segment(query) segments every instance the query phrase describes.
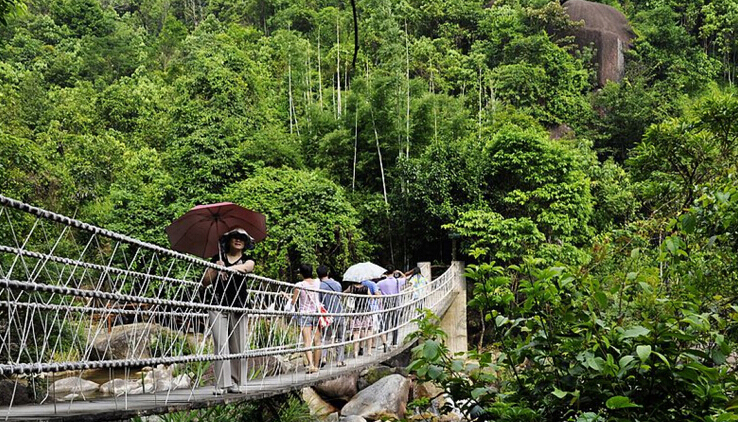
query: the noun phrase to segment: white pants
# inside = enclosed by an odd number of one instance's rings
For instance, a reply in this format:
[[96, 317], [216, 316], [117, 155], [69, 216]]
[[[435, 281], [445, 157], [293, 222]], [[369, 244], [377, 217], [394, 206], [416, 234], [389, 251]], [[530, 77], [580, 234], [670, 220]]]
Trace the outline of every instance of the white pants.
[[[236, 313], [213, 311], [209, 311], [209, 319], [216, 355], [224, 355], [242, 353], [248, 349], [248, 318], [246, 313]], [[214, 362], [217, 388], [229, 388], [234, 382], [240, 386], [246, 385], [248, 377], [247, 359], [233, 359], [229, 360], [218, 360]]]

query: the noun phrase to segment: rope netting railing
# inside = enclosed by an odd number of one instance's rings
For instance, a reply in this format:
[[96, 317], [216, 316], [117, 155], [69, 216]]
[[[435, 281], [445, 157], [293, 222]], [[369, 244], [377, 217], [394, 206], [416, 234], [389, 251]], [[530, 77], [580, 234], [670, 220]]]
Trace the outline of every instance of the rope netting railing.
[[[196, 399], [196, 392], [222, 385], [230, 367], [234, 385], [257, 388], [279, 378], [286, 386], [307, 372], [306, 352], [315, 352], [326, 365], [320, 372], [363, 366], [388, 356], [385, 344], [414, 330], [419, 307], [442, 313], [449, 302], [460, 270], [454, 266], [438, 278], [391, 295], [375, 296], [320, 290], [321, 302], [330, 304], [332, 322], [326, 330], [309, 330], [313, 336], [322, 331], [320, 342], [304, 331], [305, 318], [315, 321], [324, 314], [298, 312], [288, 304], [296, 285], [250, 274], [246, 276], [205, 261], [0, 196], [0, 381], [11, 394], [0, 406], [0, 417], [10, 418], [12, 407], [55, 403], [54, 410], [62, 413], [65, 405], [92, 398], [108, 397], [115, 407], [125, 408], [137, 396], [156, 395], [157, 403]], [[245, 307], [224, 306], [201, 281], [208, 268], [217, 271], [226, 283], [234, 283]], [[214, 346], [213, 335], [231, 347]]]

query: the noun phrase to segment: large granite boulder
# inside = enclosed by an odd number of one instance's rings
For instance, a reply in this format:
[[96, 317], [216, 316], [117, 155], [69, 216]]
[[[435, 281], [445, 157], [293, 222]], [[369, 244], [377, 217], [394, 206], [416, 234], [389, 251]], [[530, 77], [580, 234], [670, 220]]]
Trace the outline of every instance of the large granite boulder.
[[82, 379], [78, 377], [70, 377], [68, 378], [64, 378], [56, 381], [50, 386], [49, 391], [52, 395], [60, 396], [64, 394], [75, 393], [83, 393], [99, 390], [99, 384], [92, 381]]
[[341, 409], [341, 416], [360, 416], [369, 419], [378, 419], [384, 417], [388, 417], [398, 419], [404, 419], [410, 387], [410, 381], [401, 375], [395, 374], [384, 377], [360, 392], [355, 396]]
[[93, 341], [91, 359], [105, 360], [150, 358], [150, 337], [158, 332], [160, 327], [156, 324], [144, 323], [131, 324], [114, 326], [109, 333], [104, 330], [97, 335]]
[[358, 389], [357, 385], [359, 374], [357, 373], [352, 373], [338, 378], [322, 382], [313, 387], [315, 391], [323, 397], [330, 399], [338, 399], [346, 401], [350, 400], [354, 396], [358, 393]]
[[562, 4], [572, 21], [584, 21], [584, 26], [575, 31], [575, 39], [579, 45], [584, 46], [594, 45], [597, 51], [595, 59], [598, 66], [598, 84], [603, 87], [608, 80], [619, 82], [624, 77], [625, 62], [624, 53], [629, 47], [635, 35], [625, 16], [618, 10], [608, 5], [584, 0], [569, 0]]

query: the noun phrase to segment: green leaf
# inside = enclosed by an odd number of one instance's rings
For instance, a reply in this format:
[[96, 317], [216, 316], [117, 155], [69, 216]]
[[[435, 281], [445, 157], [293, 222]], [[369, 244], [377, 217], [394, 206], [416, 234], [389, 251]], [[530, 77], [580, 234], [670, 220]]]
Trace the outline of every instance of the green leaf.
[[440, 367], [435, 365], [431, 365], [428, 369], [428, 375], [431, 379], [436, 380], [442, 375], [443, 375], [443, 368]]
[[479, 398], [481, 396], [487, 393], [487, 388], [476, 388], [471, 391], [471, 397], [475, 400]]
[[606, 404], [607, 408], [612, 409], [632, 408], [637, 407], [643, 407], [631, 402], [629, 398], [624, 396], [614, 396], [607, 400]]
[[563, 399], [568, 393], [557, 388], [556, 387], [552, 393], [554, 396], [560, 399]]
[[433, 340], [427, 340], [423, 347], [423, 355], [426, 360], [433, 361], [437, 359], [440, 354], [440, 344]]
[[650, 332], [650, 330], [644, 327], [640, 326], [636, 326], [629, 329], [624, 332], [621, 338], [623, 339], [639, 337], [648, 335]]
[[646, 362], [648, 359], [651, 353], [652, 349], [650, 345], [640, 345], [636, 347], [636, 352], [642, 362]]
[[631, 355], [627, 355], [622, 357], [619, 361], [619, 366], [622, 370], [623, 369], [627, 368], [635, 359], [635, 357]]
[[696, 225], [696, 220], [695, 216], [691, 213], [686, 213], [680, 217], [681, 226], [685, 233], [690, 234], [694, 233]]
[[594, 295], [594, 297], [597, 302], [602, 308], [606, 308], [609, 306], [609, 302], [607, 296], [604, 292], [600, 291], [597, 291]]
[[603, 364], [605, 363], [604, 359], [600, 358], [601, 357], [588, 356], [586, 360], [587, 363], [589, 367], [599, 372], [603, 371]]

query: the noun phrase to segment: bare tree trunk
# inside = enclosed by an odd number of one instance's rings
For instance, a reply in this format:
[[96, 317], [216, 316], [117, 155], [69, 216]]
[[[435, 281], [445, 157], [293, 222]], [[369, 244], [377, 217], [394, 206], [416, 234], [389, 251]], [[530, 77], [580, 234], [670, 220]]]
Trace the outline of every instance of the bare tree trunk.
[[288, 104], [289, 112], [289, 120], [290, 134], [293, 134], [293, 104], [292, 89], [291, 66], [291, 57], [288, 61], [288, 92], [289, 106]]
[[355, 190], [356, 172], [357, 157], [358, 145], [358, 138], [359, 140], [358, 131], [358, 103], [355, 109], [355, 137], [354, 152], [353, 163], [352, 186], [352, 192]]
[[307, 88], [305, 91], [305, 100], [308, 105], [312, 105], [312, 93], [311, 76], [310, 78], [311, 72], [311, 60], [310, 51], [308, 48], [307, 54], [306, 65], [305, 69], [307, 70], [305, 73], [305, 81]]
[[480, 65], [479, 70], [479, 77], [478, 82], [479, 80], [478, 93], [478, 139], [481, 139], [482, 119], [482, 70]]
[[397, 116], [395, 126], [397, 139], [396, 139], [398, 150], [398, 158], [402, 157], [404, 148], [403, 144], [401, 127], [403, 126], [403, 120], [404, 116], [402, 104], [403, 102], [403, 88], [402, 84], [398, 83], [397, 88], [397, 102], [396, 106]]
[[406, 101], [406, 128], [405, 126], [406, 134], [406, 158], [409, 158], [410, 144], [410, 105], [411, 101], [409, 67], [409, 38], [407, 30], [407, 21], [405, 18], [406, 58]]
[[321, 61], [320, 38], [320, 25], [318, 28], [318, 74], [319, 82], [318, 80], [319, 90], [319, 102], [320, 108], [322, 111], [323, 107], [323, 103], [322, 82], [322, 76]]
[[337, 68], [336, 72], [337, 90], [337, 117], [340, 117], [342, 109], [341, 100], [341, 86], [340, 79], [341, 81], [340, 62], [340, 29], [339, 20], [337, 16], [337, 23], [336, 27], [337, 35], [337, 42], [336, 46], [337, 56]]
[[379, 139], [374, 117], [373, 110], [370, 103], [370, 108], [373, 130], [375, 135], [375, 139], [377, 148], [380, 167], [380, 171], [381, 175], [383, 191], [384, 200], [385, 204], [388, 204], [387, 192], [386, 187], [385, 177], [382, 157]]

